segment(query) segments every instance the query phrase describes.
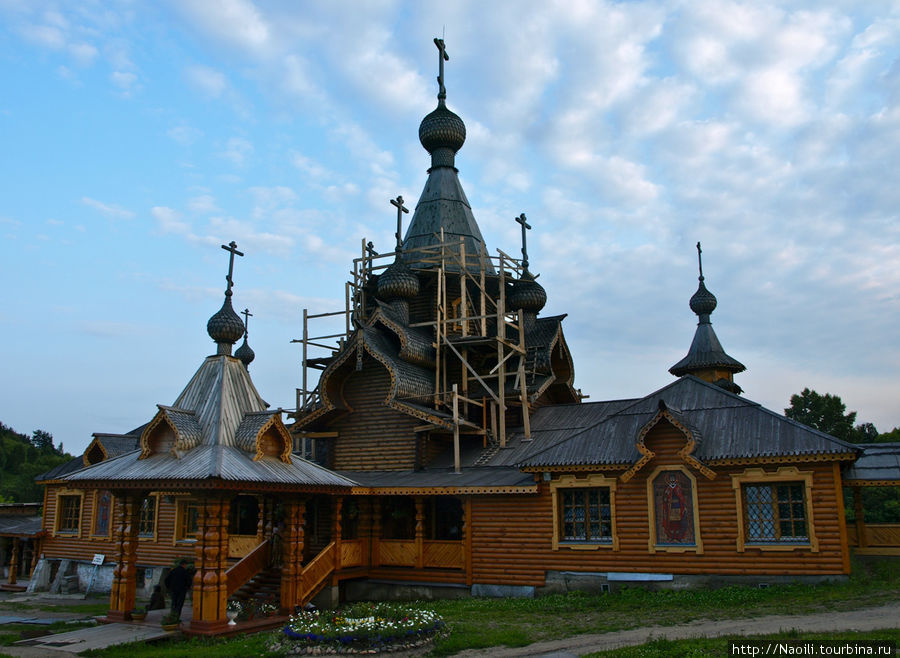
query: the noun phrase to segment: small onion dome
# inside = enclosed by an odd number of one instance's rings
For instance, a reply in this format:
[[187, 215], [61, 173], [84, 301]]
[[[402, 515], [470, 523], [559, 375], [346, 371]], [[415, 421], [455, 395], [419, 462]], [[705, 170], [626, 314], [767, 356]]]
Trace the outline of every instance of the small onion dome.
[[698, 289], [690, 299], [690, 307], [693, 312], [699, 316], [708, 315], [714, 311], [717, 305], [717, 300], [715, 296], [707, 290], [704, 284], [702, 275], [699, 280], [699, 285]]
[[443, 148], [451, 149], [455, 154], [463, 146], [466, 136], [466, 128], [461, 118], [453, 112], [446, 108], [442, 100], [436, 109], [424, 117], [419, 128], [419, 138], [422, 145], [428, 152], [433, 154], [437, 150]]
[[398, 260], [394, 261], [377, 280], [377, 295], [384, 300], [389, 301], [397, 299], [410, 298], [417, 296], [420, 290], [419, 279], [407, 266]]
[[209, 319], [207, 326], [207, 331], [210, 336], [217, 344], [222, 343], [232, 345], [244, 334], [244, 325], [240, 318], [233, 309], [230, 294], [226, 295], [225, 300], [221, 309]]
[[515, 281], [510, 292], [507, 297], [507, 306], [511, 309], [529, 311], [537, 314], [545, 306], [547, 299], [547, 295], [545, 290], [533, 277], [526, 269], [521, 278]]
[[249, 346], [247, 342], [247, 336], [245, 332], [243, 344], [235, 351], [234, 356], [240, 360], [244, 365], [245, 367], [249, 367], [249, 365], [255, 358], [255, 353]]

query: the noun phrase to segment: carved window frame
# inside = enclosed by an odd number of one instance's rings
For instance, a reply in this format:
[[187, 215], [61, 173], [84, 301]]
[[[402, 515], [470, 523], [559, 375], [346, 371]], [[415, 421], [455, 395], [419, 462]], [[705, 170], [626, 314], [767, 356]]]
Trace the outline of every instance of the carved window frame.
[[[812, 494], [814, 475], [812, 471], [801, 471], [795, 466], [779, 467], [775, 472], [768, 472], [761, 468], [749, 468], [738, 474], [732, 475], [732, 486], [735, 493], [737, 520], [737, 534], [736, 547], [738, 552], [742, 553], [749, 549], [764, 551], [786, 551], [807, 550], [814, 553], [820, 552], [815, 530], [812, 500]], [[746, 519], [743, 484], [774, 485], [789, 482], [803, 484], [808, 542], [754, 542], [747, 540]]]
[[[699, 555], [703, 553], [703, 547], [698, 496], [697, 480], [693, 473], [685, 466], [680, 464], [672, 464], [668, 465], [660, 465], [649, 474], [646, 481], [649, 529], [648, 546], [649, 553], [664, 552], [678, 553], [693, 552]], [[660, 474], [668, 471], [678, 471], [684, 474], [691, 482], [691, 496], [694, 544], [671, 545], [658, 543], [656, 532], [657, 527], [654, 483]]]
[[[173, 545], [194, 545], [197, 541], [196, 533], [200, 530], [202, 510], [202, 504], [199, 499], [190, 497], [189, 495], [182, 495], [174, 498], [175, 510], [175, 522], [173, 530]], [[184, 533], [185, 515], [188, 508], [194, 506], [197, 510], [197, 530], [192, 536], [188, 533]]]
[[[56, 491], [55, 502], [56, 502], [54, 524], [54, 536], [78, 538], [81, 538], [83, 532], [84, 498], [84, 491], [79, 489], [72, 489], [64, 488]], [[78, 511], [76, 528], [61, 528], [61, 523], [63, 516], [63, 506], [65, 503], [64, 499], [72, 500], [77, 498]]]
[[[159, 503], [160, 497], [158, 493], [151, 493], [140, 500], [138, 514], [138, 534], [137, 536], [139, 541], [148, 541], [153, 542], [157, 541], [159, 521]], [[145, 521], [143, 513], [145, 500], [149, 500], [153, 511], [152, 526], [152, 530], [148, 532], [143, 531]]]
[[[597, 474], [592, 474], [585, 477], [578, 477], [574, 475], [564, 475], [551, 481], [549, 486], [551, 495], [553, 518], [552, 550], [557, 551], [561, 549], [572, 550], [595, 550], [606, 549], [615, 552], [619, 551], [619, 540], [617, 532], [616, 511], [616, 492], [617, 482], [616, 478]], [[562, 497], [558, 491], [568, 489], [599, 489], [604, 488], [609, 491], [610, 511], [610, 523], [611, 541], [573, 541], [562, 539], [561, 529], [563, 520], [562, 509]]]

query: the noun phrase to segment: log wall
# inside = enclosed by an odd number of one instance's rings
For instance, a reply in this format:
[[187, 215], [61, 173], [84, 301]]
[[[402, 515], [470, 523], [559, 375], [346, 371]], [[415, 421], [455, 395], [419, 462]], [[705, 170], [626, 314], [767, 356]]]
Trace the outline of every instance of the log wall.
[[339, 432], [334, 444], [332, 467], [336, 470], [406, 470], [415, 468], [416, 449], [414, 428], [422, 422], [385, 406], [390, 384], [390, 376], [385, 368], [367, 355], [362, 370], [351, 373], [343, 383], [343, 397], [354, 412], [343, 416], [333, 423], [329, 429]]
[[[703, 553], [658, 551], [650, 553], [648, 547], [650, 532], [648, 513], [647, 477], [657, 466], [683, 464], [677, 453], [684, 444], [683, 436], [666, 423], [648, 434], [646, 444], [658, 454], [627, 483], [618, 482], [615, 494], [618, 552], [605, 545], [594, 550], [552, 549], [553, 527], [552, 499], [548, 482], [541, 482], [539, 496], [477, 496], [472, 499], [472, 548], [473, 580], [477, 583], [541, 586], [547, 570], [634, 572], [686, 574], [761, 575], [829, 575], [845, 573], [844, 550], [841, 539], [840, 483], [831, 462], [813, 462], [798, 465], [800, 471], [813, 473], [812, 504], [818, 553], [806, 548], [790, 550], [768, 550], [748, 545], [742, 553], [737, 550], [738, 513], [731, 475], [744, 472], [746, 466], [716, 468], [717, 477], [712, 481], [691, 468], [696, 479]], [[766, 472], [775, 472], [775, 466], [762, 465]], [[621, 475], [622, 471], [606, 475]]]

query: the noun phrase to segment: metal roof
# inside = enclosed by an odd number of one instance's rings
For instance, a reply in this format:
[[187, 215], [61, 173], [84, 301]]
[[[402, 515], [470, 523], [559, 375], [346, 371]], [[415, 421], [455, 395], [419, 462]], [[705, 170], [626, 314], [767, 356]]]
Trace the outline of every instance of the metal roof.
[[10, 516], [8, 517], [0, 516], [0, 536], [9, 537], [34, 537], [41, 533], [42, 529], [42, 516]]
[[[520, 462], [521, 466], [579, 465], [596, 464], [632, 464], [639, 458], [635, 445], [639, 432], [659, 411], [661, 400], [699, 439], [693, 455], [702, 460], [826, 454], [855, 454], [857, 447], [806, 426], [692, 376], [686, 376], [657, 391], [638, 400], [591, 426], [569, 435], [568, 439], [548, 448], [538, 448]], [[568, 423], [564, 412], [552, 424], [561, 427]]]
[[900, 443], [873, 443], [857, 445], [863, 451], [856, 461], [844, 473], [843, 480], [851, 484], [855, 481], [891, 482], [900, 485]]
[[359, 486], [378, 488], [430, 488], [463, 487], [484, 488], [534, 486], [533, 474], [524, 473], [513, 467], [473, 467], [464, 469], [458, 474], [451, 469], [428, 469], [416, 471], [339, 471], [340, 474], [358, 483]]
[[180, 459], [167, 454], [154, 454], [142, 460], [138, 451], [93, 465], [68, 476], [66, 480], [70, 482], [107, 481], [111, 483], [133, 483], [180, 480], [188, 482], [195, 482], [212, 479], [252, 483], [272, 483], [285, 485], [351, 487], [357, 483], [293, 454], [291, 463], [286, 463], [276, 458], [266, 456], [254, 461], [244, 450], [230, 446], [211, 446], [203, 445], [188, 451]]

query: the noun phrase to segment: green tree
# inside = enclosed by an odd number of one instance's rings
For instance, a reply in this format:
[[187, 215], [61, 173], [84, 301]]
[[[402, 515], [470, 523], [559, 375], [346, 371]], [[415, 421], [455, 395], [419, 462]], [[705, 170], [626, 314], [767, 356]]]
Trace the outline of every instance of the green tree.
[[828, 394], [822, 395], [808, 388], [804, 388], [801, 393], [792, 395], [790, 399], [790, 407], [785, 409], [785, 416], [838, 438], [846, 441], [859, 442], [860, 434], [854, 426], [857, 413], [853, 411], [846, 413], [846, 406], [839, 396]]
[[31, 440], [32, 445], [37, 448], [43, 453], [50, 452], [54, 450], [52, 434], [43, 430], [38, 429], [33, 432]]

